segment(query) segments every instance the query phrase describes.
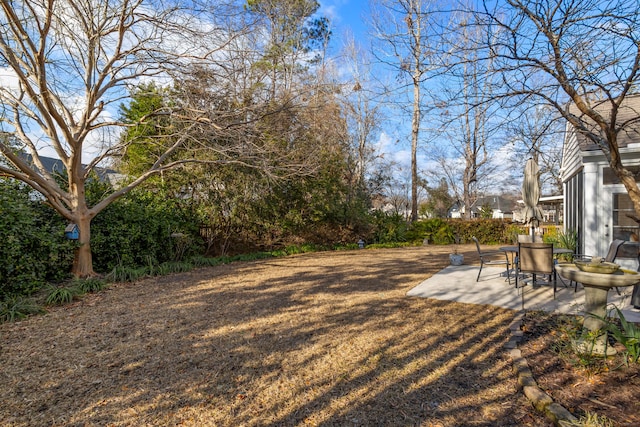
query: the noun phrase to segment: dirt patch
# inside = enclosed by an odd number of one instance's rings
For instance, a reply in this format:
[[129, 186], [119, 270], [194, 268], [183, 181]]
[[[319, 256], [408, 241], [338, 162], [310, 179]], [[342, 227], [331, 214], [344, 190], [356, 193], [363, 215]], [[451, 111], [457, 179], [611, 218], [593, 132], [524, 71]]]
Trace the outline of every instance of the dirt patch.
[[582, 318], [577, 316], [555, 315], [538, 312], [529, 312], [523, 320], [524, 340], [520, 346], [523, 355], [527, 360], [539, 387], [549, 394], [557, 402], [579, 417], [593, 416], [606, 417], [616, 426], [625, 427], [635, 427], [640, 425], [640, 364], [627, 364], [625, 360], [624, 347], [610, 340], [610, 344], [618, 351], [617, 355], [606, 359], [599, 357], [590, 358], [585, 356], [580, 357], [572, 350], [571, 339], [581, 330]]
[[[535, 411], [520, 391], [504, 344], [510, 339], [509, 326], [516, 312], [501, 308], [406, 297], [406, 292], [447, 265], [451, 247], [429, 247], [320, 253], [227, 265], [115, 286], [73, 304], [18, 323], [1, 325], [0, 372], [0, 424], [4, 426], [156, 426], [179, 425], [202, 426], [551, 426], [550, 422]], [[467, 264], [478, 261], [474, 246], [461, 246]], [[573, 391], [573, 384], [565, 383], [559, 386]]]

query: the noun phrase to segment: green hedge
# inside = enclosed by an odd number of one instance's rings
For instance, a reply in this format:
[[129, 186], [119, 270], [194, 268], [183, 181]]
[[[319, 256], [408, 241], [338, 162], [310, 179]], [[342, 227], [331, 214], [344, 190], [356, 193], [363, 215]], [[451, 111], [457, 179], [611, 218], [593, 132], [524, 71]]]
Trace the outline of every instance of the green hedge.
[[177, 202], [148, 192], [135, 191], [113, 203], [97, 216], [92, 222], [91, 245], [95, 272], [107, 273], [117, 266], [133, 267], [155, 265], [171, 261], [180, 261], [184, 258], [196, 254], [202, 253], [202, 241], [199, 236], [196, 220], [191, 220], [188, 210], [181, 209]]
[[512, 241], [510, 234], [511, 223], [495, 219], [476, 219], [472, 220], [450, 219], [443, 219], [436, 218], [417, 221], [411, 225], [410, 229], [406, 232], [407, 241], [418, 243], [426, 240], [430, 244], [442, 245], [458, 243], [462, 244], [472, 242], [472, 236], [477, 237], [480, 242], [486, 244], [492, 244], [507, 243]]
[[[197, 222], [191, 218], [188, 209], [182, 209], [177, 202], [148, 192], [138, 191], [119, 199], [98, 215], [92, 222], [91, 244], [95, 271], [106, 274], [116, 266], [145, 266], [180, 260], [191, 255], [202, 253], [202, 244], [198, 233]], [[67, 222], [44, 202], [42, 197], [23, 184], [8, 179], [0, 179], [0, 238], [3, 243], [0, 248], [0, 300], [12, 295], [30, 295], [49, 283], [57, 283], [69, 279], [77, 242], [64, 238], [64, 232]], [[95, 203], [104, 192], [110, 191], [107, 184], [91, 180], [87, 186], [88, 202]]]
[[408, 226], [407, 222], [402, 215], [394, 213], [395, 214], [387, 214], [381, 211], [372, 211], [370, 218], [372, 231], [370, 236], [368, 236], [368, 244], [383, 244], [407, 241], [407, 232]]
[[41, 288], [45, 283], [58, 281], [68, 278], [73, 259], [74, 243], [64, 239], [65, 221], [42, 201], [41, 197], [30, 190], [26, 185], [7, 179], [0, 179], [0, 242], [0, 260], [0, 300], [10, 295], [29, 295]]

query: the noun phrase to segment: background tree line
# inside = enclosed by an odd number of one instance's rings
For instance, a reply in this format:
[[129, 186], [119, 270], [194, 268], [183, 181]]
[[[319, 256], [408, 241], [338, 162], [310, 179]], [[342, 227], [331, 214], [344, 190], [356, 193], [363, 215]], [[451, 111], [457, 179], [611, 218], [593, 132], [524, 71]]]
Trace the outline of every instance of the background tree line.
[[[315, 0], [262, 0], [213, 2], [90, 0], [0, 2], [0, 65], [7, 77], [0, 86], [1, 177], [22, 182], [39, 194], [64, 223], [76, 223], [80, 232], [72, 268], [76, 277], [90, 276], [112, 261], [99, 251], [101, 240], [91, 232], [111, 208], [142, 198], [149, 208], [157, 202], [179, 215], [160, 228], [169, 235], [205, 232], [204, 250], [215, 253], [276, 247], [293, 242], [344, 242], [377, 235], [382, 214], [369, 212], [373, 201], [392, 202], [397, 216], [416, 221], [421, 200], [424, 214], [443, 217], [451, 201], [472, 204], [499, 175], [512, 184], [524, 156], [536, 157], [557, 187], [559, 117], [568, 122], [601, 147], [637, 205], [637, 185], [621, 163], [616, 137], [636, 125], [637, 119], [620, 124], [615, 117], [626, 97], [635, 93], [638, 76], [638, 4], [613, 1], [602, 7], [591, 1], [510, 1], [473, 7], [466, 3], [417, 0], [372, 3], [370, 28], [375, 30], [372, 47], [349, 41], [343, 55], [332, 55], [333, 28]], [[409, 143], [410, 165], [404, 171], [380, 149], [382, 142], [394, 140]], [[124, 176], [117, 185], [94, 192], [97, 167], [114, 168]], [[58, 176], [44, 166], [42, 155], [57, 156], [65, 169]], [[603, 104], [613, 113], [601, 114]]]

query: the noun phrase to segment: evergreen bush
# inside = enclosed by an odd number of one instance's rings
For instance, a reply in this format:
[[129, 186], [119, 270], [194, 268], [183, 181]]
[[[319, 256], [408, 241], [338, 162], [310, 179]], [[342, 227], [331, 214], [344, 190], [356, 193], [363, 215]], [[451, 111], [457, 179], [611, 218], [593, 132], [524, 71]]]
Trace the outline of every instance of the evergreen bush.
[[0, 240], [2, 244], [0, 248], [0, 299], [13, 295], [29, 295], [40, 289], [48, 282], [54, 282], [68, 278], [73, 260], [74, 243], [64, 238], [65, 221], [44, 203], [42, 199], [25, 185], [11, 180], [0, 178]]
[[373, 230], [371, 239], [373, 243], [381, 244], [383, 243], [404, 242], [407, 238], [406, 234], [408, 226], [406, 221], [402, 215], [396, 213], [390, 214], [380, 211], [374, 211], [371, 215], [371, 220], [373, 224]]
[[417, 243], [426, 240], [431, 244], [445, 245], [456, 243], [471, 243], [473, 236], [477, 237], [481, 243], [490, 244], [506, 243], [511, 241], [508, 236], [507, 230], [510, 223], [497, 219], [477, 219], [471, 220], [434, 218], [432, 219], [420, 220], [412, 224], [406, 234], [407, 241]]
[[44, 310], [32, 300], [26, 297], [17, 295], [9, 295], [0, 300], [0, 323], [8, 322], [12, 322], [23, 319], [32, 314], [40, 314], [44, 312]]
[[143, 191], [135, 191], [113, 203], [92, 221], [91, 245], [95, 270], [99, 272], [111, 272], [117, 267], [135, 267], [161, 264], [172, 261], [178, 261], [202, 251], [196, 222], [178, 206], [178, 201], [168, 199]]

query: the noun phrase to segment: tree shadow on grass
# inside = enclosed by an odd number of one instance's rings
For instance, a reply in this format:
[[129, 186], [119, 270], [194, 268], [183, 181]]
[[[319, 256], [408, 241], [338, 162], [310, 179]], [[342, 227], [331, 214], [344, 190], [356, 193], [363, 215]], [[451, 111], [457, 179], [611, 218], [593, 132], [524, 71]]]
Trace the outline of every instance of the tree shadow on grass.
[[512, 312], [488, 306], [477, 306], [406, 297], [406, 291], [448, 264], [448, 250], [429, 248], [309, 254], [205, 269], [119, 286], [81, 303], [20, 324], [1, 326], [8, 339], [2, 355], [4, 391], [0, 392], [0, 415], [11, 425], [261, 425], [525, 425], [532, 420], [544, 425], [520, 397], [503, 345], [507, 341]]

